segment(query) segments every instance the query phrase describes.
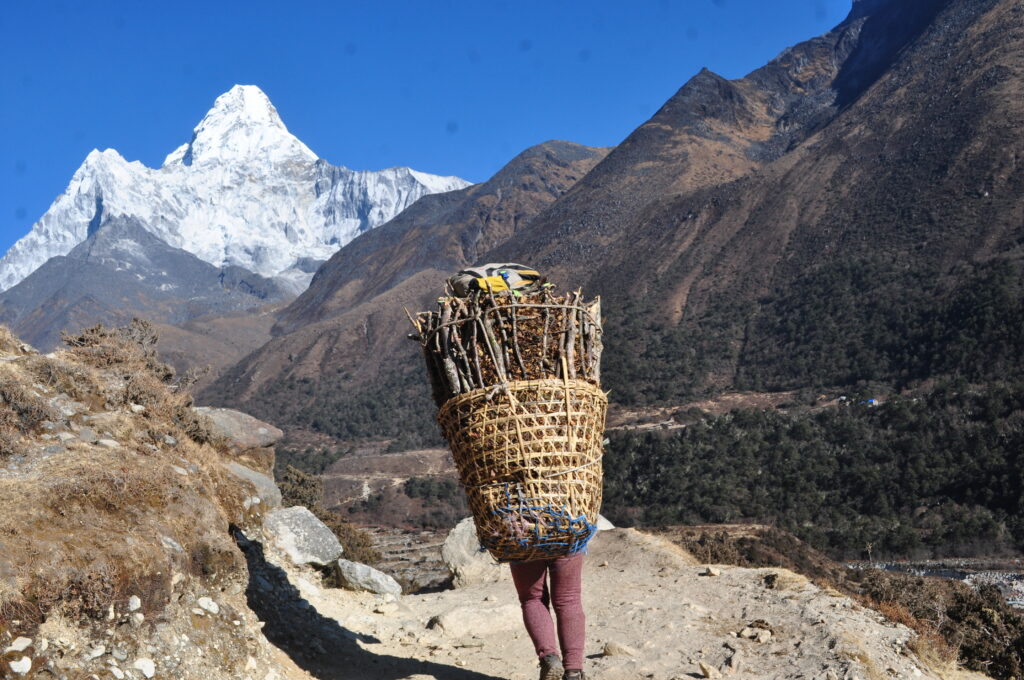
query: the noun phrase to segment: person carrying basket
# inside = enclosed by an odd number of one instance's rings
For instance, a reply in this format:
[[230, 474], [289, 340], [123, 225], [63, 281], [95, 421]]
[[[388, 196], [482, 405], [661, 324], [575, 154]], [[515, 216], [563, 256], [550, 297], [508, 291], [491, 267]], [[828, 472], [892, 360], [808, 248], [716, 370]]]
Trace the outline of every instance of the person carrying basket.
[[[602, 456], [607, 396], [600, 388], [601, 332], [600, 299], [585, 303], [580, 290], [559, 296], [534, 269], [512, 263], [484, 265], [463, 271], [448, 280], [447, 295], [438, 299], [438, 309], [411, 318], [423, 349], [441, 429], [451, 449], [473, 516], [480, 544], [499, 562], [509, 562], [527, 630], [540, 660], [540, 680], [585, 680], [583, 669], [585, 618], [581, 600], [583, 553], [595, 533], [602, 493]], [[558, 628], [549, 610], [553, 604]]]

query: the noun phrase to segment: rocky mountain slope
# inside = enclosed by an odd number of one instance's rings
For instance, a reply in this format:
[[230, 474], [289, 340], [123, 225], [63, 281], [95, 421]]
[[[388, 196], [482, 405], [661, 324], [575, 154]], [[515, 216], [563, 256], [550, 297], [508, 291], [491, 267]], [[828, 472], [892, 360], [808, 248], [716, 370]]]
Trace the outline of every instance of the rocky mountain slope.
[[167, 324], [181, 324], [193, 318], [215, 313], [225, 313], [292, 299], [291, 291], [276, 280], [263, 277], [236, 266], [216, 267], [181, 249], [172, 247], [147, 231], [136, 218], [116, 217], [104, 223], [66, 255], [51, 258], [17, 285], [0, 294], [0, 320], [33, 345], [48, 349], [58, 346], [61, 331], [78, 329], [93, 324], [124, 325], [136, 316]]
[[[955, 338], [991, 333], [1010, 318], [979, 328], [954, 309], [956, 297], [977, 289], [979, 281], [1006, 267], [1010, 279], [1020, 281], [1022, 172], [1018, 160], [1023, 112], [1017, 93], [1024, 78], [1024, 15], [1016, 2], [859, 2], [841, 30], [858, 30], [857, 42], [827, 88], [834, 103], [803, 140], [791, 145], [783, 155], [738, 180], [693, 191], [659, 194], [627, 220], [578, 219], [615, 203], [580, 188], [532, 222], [527, 231], [489, 257], [526, 257], [604, 295], [609, 319], [606, 375], [619, 400], [639, 403], [689, 397], [720, 388], [787, 389], [817, 385], [849, 385], [861, 380], [898, 380], [959, 371]], [[992, 344], [989, 351], [1011, 363], [1019, 338]], [[723, 105], [735, 101], [721, 93], [716, 101]], [[629, 331], [646, 323], [642, 337]], [[774, 127], [786, 128], [788, 118], [781, 117]]]
[[170, 153], [160, 168], [153, 169], [126, 160], [115, 150], [91, 151], [63, 193], [25, 236], [0, 261], [0, 291], [12, 287], [54, 256], [65, 255], [111, 219], [131, 218], [167, 245], [187, 251], [215, 266], [237, 266], [265, 277], [279, 277], [297, 292], [305, 287], [317, 265], [358, 234], [387, 221], [424, 195], [464, 188], [468, 183], [456, 177], [441, 177], [401, 167], [371, 172], [330, 165], [289, 132], [266, 95], [258, 87], [237, 85], [219, 97], [194, 130], [191, 140]]
[[[1022, 272], [1021, 149], [1024, 12], [1015, 1], [859, 0], [843, 23], [826, 35], [795, 46], [742, 80], [728, 81], [706, 71], [695, 76], [658, 112], [560, 197], [505, 240], [475, 254], [478, 261], [522, 260], [538, 266], [558, 282], [604, 296], [607, 319], [604, 376], [619, 404], [678, 404], [726, 389], [785, 390], [877, 380], [896, 385], [962, 372], [981, 379], [1019, 370]], [[422, 443], [436, 436], [414, 350], [380, 338], [401, 336], [401, 319], [381, 313], [426, 299], [443, 279], [428, 258], [411, 257], [401, 273], [407, 287], [396, 286], [389, 263], [404, 257], [367, 239], [335, 259], [359, 271], [383, 271], [379, 278], [326, 273], [283, 314], [276, 338], [235, 367], [211, 396], [342, 438], [409, 434]], [[980, 299], [992, 301], [992, 314], [963, 313]], [[403, 417], [368, 418], [372, 406]], [[316, 410], [323, 403], [343, 417]]]
[[[446, 275], [480, 258], [482, 253], [518, 233], [538, 211], [551, 204], [604, 157], [606, 151], [564, 142], [548, 142], [523, 152], [488, 181], [460, 191], [426, 197], [390, 222], [357, 238], [321, 267], [307, 291], [281, 312], [273, 329], [274, 338], [228, 371], [202, 394], [205, 399], [222, 404], [246, 404], [246, 410], [267, 415], [272, 409], [279, 421], [306, 425], [336, 419], [340, 426], [332, 433], [343, 436], [346, 425], [398, 429], [406, 422], [407, 388], [411, 375], [419, 376], [417, 350], [405, 337], [410, 329], [402, 308], [417, 309], [435, 299]], [[397, 408], [380, 406], [357, 391], [369, 385]], [[355, 402], [346, 401], [349, 394], [358, 395]]]
[[43, 356], [0, 329], [0, 678], [83, 677], [142, 678], [305, 678], [295, 664], [266, 641], [245, 597], [250, 575], [231, 532], [245, 530], [257, 536], [264, 513], [273, 507], [275, 487], [264, 473], [273, 462], [272, 443], [281, 433], [250, 418], [244, 438], [233, 435], [190, 407], [190, 397], [171, 382], [172, 374], [154, 359], [148, 327], [139, 323], [119, 331], [94, 330], [76, 337], [73, 348]]

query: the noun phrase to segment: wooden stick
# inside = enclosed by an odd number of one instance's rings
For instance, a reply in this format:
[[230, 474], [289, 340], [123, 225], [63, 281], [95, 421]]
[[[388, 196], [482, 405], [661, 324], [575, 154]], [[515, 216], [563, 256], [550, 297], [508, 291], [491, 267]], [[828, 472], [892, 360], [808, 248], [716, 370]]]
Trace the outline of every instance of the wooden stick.
[[518, 339], [517, 316], [518, 309], [514, 308], [511, 312], [511, 325], [514, 351], [521, 373], [522, 380], [529, 380], [528, 373], [522, 355]]
[[566, 333], [564, 343], [565, 349], [564, 356], [568, 371], [568, 376], [572, 379], [576, 379], [575, 361], [576, 317], [574, 308], [567, 306], [565, 313], [565, 319]]

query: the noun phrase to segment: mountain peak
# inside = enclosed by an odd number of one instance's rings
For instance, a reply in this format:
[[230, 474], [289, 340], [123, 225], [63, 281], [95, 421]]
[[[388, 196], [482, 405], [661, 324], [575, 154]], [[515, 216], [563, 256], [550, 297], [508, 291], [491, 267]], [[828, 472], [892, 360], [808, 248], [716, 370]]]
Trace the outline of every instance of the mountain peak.
[[191, 142], [179, 147], [165, 159], [164, 166], [180, 165], [189, 166], [195, 163], [222, 162], [240, 163], [250, 160], [273, 161], [301, 161], [312, 162], [317, 160], [317, 155], [289, 132], [267, 95], [256, 85], [236, 85], [218, 97], [211, 108], [196, 127]]
[[212, 108], [204, 118], [204, 122], [214, 119], [237, 119], [242, 120], [251, 125], [263, 125], [286, 129], [276, 109], [267, 96], [257, 85], [235, 85], [227, 92], [217, 97]]

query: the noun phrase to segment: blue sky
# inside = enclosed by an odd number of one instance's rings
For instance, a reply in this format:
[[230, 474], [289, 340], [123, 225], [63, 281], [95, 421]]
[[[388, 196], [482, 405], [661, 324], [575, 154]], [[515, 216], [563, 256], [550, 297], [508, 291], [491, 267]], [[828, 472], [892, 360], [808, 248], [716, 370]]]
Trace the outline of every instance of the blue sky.
[[322, 158], [356, 169], [378, 169], [398, 165], [482, 182], [522, 149], [552, 138], [599, 146], [615, 145], [650, 116], [702, 66], [734, 79], [765, 63], [785, 47], [829, 30], [849, 13], [850, 0], [824, 0], [500, 1], [393, 0], [389, 2], [270, 2], [45, 0], [3, 4], [0, 22], [0, 254], [32, 227], [92, 148], [115, 148], [128, 158], [156, 168], [167, 153], [185, 141], [217, 96], [237, 83], [259, 85], [274, 102], [288, 128]]

